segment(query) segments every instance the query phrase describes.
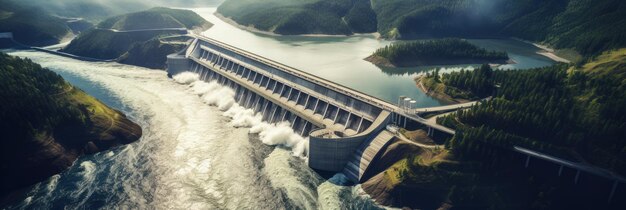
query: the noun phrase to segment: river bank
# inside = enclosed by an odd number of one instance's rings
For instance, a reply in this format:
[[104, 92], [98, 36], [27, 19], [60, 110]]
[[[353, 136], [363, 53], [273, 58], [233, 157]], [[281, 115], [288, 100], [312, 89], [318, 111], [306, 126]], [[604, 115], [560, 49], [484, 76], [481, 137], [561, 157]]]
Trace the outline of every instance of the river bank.
[[427, 87], [424, 84], [425, 74], [424, 76], [423, 74], [416, 77], [415, 80], [417, 88], [419, 89], [426, 94], [432, 97], [438, 98], [438, 99], [447, 101], [454, 104], [470, 102], [470, 100], [459, 98], [454, 98], [444, 92], [444, 91], [446, 87], [442, 84], [438, 84], [438, 86], [434, 87]]
[[[556, 54], [558, 54], [556, 50], [546, 45], [544, 45], [530, 41], [513, 37], [512, 38], [512, 39], [523, 42], [529, 44], [530, 44], [542, 50], [536, 52], [537, 54], [542, 55], [551, 59], [556, 62], [569, 63], [573, 62], [569, 60], [558, 55]], [[573, 57], [579, 56], [581, 55], [576, 55], [574, 56], [570, 56]]]

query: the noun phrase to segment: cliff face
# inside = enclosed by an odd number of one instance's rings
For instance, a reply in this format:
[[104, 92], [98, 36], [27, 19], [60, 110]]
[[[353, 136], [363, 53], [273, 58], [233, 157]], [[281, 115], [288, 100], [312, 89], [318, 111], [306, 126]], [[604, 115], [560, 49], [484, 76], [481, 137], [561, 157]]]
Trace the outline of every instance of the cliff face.
[[80, 155], [90, 154], [133, 142], [139, 139], [142, 134], [141, 127], [128, 119], [124, 114], [107, 106], [91, 96], [67, 83], [59, 76], [49, 70], [45, 69], [29, 60], [13, 57], [0, 53], [0, 168], [2, 172], [0, 176], [0, 196], [43, 180], [68, 168]]

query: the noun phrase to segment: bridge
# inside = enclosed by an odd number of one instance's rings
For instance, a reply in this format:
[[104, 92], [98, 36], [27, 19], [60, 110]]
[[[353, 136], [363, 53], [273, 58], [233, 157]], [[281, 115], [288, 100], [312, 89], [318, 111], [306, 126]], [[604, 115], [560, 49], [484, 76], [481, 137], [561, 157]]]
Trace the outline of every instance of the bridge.
[[204, 81], [215, 81], [234, 90], [237, 103], [262, 114], [263, 120], [272, 123], [287, 121], [298, 134], [309, 138], [309, 166], [317, 170], [337, 172], [343, 171], [354, 183], [360, 181], [370, 162], [374, 160], [380, 151], [393, 139], [395, 134], [385, 131], [387, 124], [395, 124], [406, 129], [427, 128], [429, 135], [454, 135], [453, 130], [424, 119], [417, 115], [417, 111], [407, 109], [358, 91], [243, 50], [204, 36], [194, 35], [194, 39], [184, 51], [167, 56], [168, 75], [175, 75], [182, 72], [194, 72]]
[[418, 108], [413, 110], [418, 114], [433, 113], [441, 112], [445, 112], [456, 111], [454, 110], [469, 108], [482, 102], [485, 101], [491, 100], [491, 96], [481, 100], [468, 102], [464, 103], [455, 104], [443, 106], [424, 108]]

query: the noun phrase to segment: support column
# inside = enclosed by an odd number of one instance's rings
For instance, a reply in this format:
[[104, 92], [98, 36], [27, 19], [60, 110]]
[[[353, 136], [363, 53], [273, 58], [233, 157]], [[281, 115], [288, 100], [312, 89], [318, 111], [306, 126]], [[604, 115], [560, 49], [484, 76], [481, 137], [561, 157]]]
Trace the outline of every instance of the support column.
[[307, 126], [309, 122], [305, 120], [304, 119], [305, 123], [304, 126], [302, 128], [301, 134], [299, 135], [303, 136], [305, 129], [306, 131], [306, 126]]
[[344, 131], [350, 123], [350, 118], [352, 114], [350, 111], [349, 114], [347, 118], [346, 122], [344, 126]]
[[256, 79], [259, 74], [260, 73], [256, 73], [252, 79], [252, 83], [255, 84], [256, 84], [255, 81]]
[[407, 117], [405, 117], [404, 120], [404, 126], [403, 126], [406, 130]]
[[305, 99], [304, 109], [306, 109], [306, 107], [308, 104], [310, 96], [310, 94], [308, 95], [307, 96], [306, 101]]
[[299, 91], [295, 101], [296, 102], [296, 106], [297, 106], [299, 99], [301, 95], [302, 91]]
[[294, 87], [291, 87], [289, 91], [289, 94], [288, 92], [286, 99], [287, 97], [287, 100], [288, 102], [293, 91]]
[[252, 96], [254, 93], [252, 91], [248, 91], [248, 96], [246, 100], [245, 106], [246, 108], [250, 107], [250, 103]]
[[283, 84], [281, 87], [281, 89], [278, 93], [280, 99], [280, 95], [282, 95], [282, 91], [284, 91], [284, 89], [286, 85], [287, 84]]
[[319, 103], [320, 99], [317, 99], [313, 109], [313, 115], [315, 115], [315, 111], [317, 110], [317, 107]]
[[287, 114], [288, 112], [289, 114], [289, 110], [285, 109], [284, 108], [285, 112], [282, 117], [280, 121], [284, 121]]
[[333, 123], [335, 123], [337, 119], [339, 112], [340, 114], [341, 108], [337, 107], [337, 111], [335, 117], [333, 119]]
[[253, 104], [251, 108], [254, 110], [259, 102], [261, 98], [260, 94], [259, 96], [258, 94], [257, 99], [254, 104]]
[[361, 117], [361, 119], [357, 128], [356, 132], [358, 133], [362, 125], [363, 120], [364, 122], [364, 117]]
[[289, 123], [291, 123], [291, 127], [293, 131], [294, 129], [294, 132], [296, 128], [293, 126], [295, 126], [295, 122], [298, 118], [297, 114], [293, 119], [293, 121]]
[[322, 115], [322, 120], [323, 120], [327, 112], [329, 107], [330, 107], [330, 103], [327, 103], [327, 105]]
[[561, 176], [562, 174], [562, 173], [564, 166], [562, 165], [560, 165], [558, 173], [559, 178]]
[[[262, 106], [259, 111], [260, 112], [263, 114], [264, 112], [265, 114], [265, 109], [267, 109], [267, 105], [268, 106], [270, 102], [267, 100], [265, 101], [268, 101], [264, 104]], [[255, 107], [257, 106], [253, 106], [253, 108]]]
[[574, 183], [577, 184], [580, 176], [580, 170], [577, 170], [577, 172], [575, 178]]
[[525, 164], [525, 168], [528, 168], [530, 159], [530, 155], [527, 155], [527, 158]]
[[273, 123], [273, 118], [274, 120], [275, 113], [278, 109], [278, 105], [275, 105], [273, 111], [272, 110], [269, 122], [272, 123]]

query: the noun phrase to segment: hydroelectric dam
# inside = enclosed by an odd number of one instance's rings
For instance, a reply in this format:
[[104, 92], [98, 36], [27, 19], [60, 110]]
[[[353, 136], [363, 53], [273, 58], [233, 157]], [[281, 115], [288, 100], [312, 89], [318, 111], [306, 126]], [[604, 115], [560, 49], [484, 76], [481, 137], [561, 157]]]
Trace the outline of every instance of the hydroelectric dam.
[[285, 65], [207, 37], [195, 36], [195, 38], [184, 51], [167, 56], [167, 69], [169, 76], [184, 72], [193, 72], [198, 74], [203, 81], [214, 81], [235, 90], [235, 99], [241, 106], [252, 109], [262, 114], [263, 120], [272, 123], [288, 121], [296, 133], [309, 138], [308, 164], [311, 168], [324, 171], [343, 172], [352, 182], [359, 182], [370, 164], [378, 154], [397, 134], [386, 127], [391, 124], [411, 130], [422, 128], [428, 131], [428, 135], [454, 135], [453, 130], [425, 120], [417, 115], [418, 110], [399, 106]]

